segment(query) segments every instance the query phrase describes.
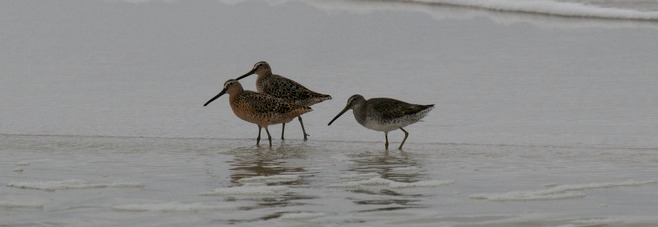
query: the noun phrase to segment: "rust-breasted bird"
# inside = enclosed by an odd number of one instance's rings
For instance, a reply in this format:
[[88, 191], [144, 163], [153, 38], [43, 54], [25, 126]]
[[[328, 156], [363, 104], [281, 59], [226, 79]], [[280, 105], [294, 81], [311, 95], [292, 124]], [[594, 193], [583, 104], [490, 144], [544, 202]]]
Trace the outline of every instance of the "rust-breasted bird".
[[222, 91], [204, 104], [205, 107], [210, 103], [224, 94], [228, 93], [229, 97], [229, 103], [234, 114], [242, 120], [258, 125], [259, 133], [257, 139], [257, 145], [259, 145], [262, 127], [267, 131], [270, 148], [272, 145], [271, 136], [268, 129], [269, 125], [289, 122], [296, 117], [313, 110], [309, 107], [295, 104], [283, 99], [277, 98], [271, 95], [247, 90], [244, 90], [241, 84], [236, 79], [230, 79], [225, 82]]

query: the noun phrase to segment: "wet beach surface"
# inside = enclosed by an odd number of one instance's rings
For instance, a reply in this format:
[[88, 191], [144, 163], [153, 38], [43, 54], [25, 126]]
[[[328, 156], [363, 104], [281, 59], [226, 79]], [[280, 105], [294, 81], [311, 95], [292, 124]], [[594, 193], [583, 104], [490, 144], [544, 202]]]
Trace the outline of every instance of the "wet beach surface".
[[[0, 33], [0, 95], [3, 101], [0, 113], [0, 225], [216, 226], [228, 224], [288, 226], [366, 225], [487, 226], [581, 226], [656, 225], [658, 163], [658, 104], [658, 64], [654, 63], [658, 56], [658, 25], [651, 21], [551, 17], [524, 13], [511, 13], [426, 4], [404, 4], [375, 1], [146, 1], [1, 1], [0, 23], [6, 32]], [[279, 140], [281, 127], [270, 126], [274, 147], [255, 146], [257, 127], [235, 117], [224, 96], [205, 108], [202, 104], [218, 92], [225, 80], [244, 74], [259, 60], [268, 60], [276, 74], [287, 76], [316, 91], [333, 95], [333, 99], [313, 106], [313, 111], [303, 116], [309, 140], [304, 143], [298, 121], [286, 125], [286, 141]], [[384, 134], [361, 127], [348, 112], [330, 126], [326, 125], [345, 105], [348, 98], [357, 92], [366, 98], [389, 97], [420, 104], [436, 104], [424, 120], [405, 128], [410, 134], [402, 152], [396, 149], [403, 137], [402, 131], [389, 132], [390, 150], [384, 151]], [[246, 90], [255, 90], [254, 77], [241, 80]]]
[[657, 223], [653, 211], [657, 180], [655, 166], [658, 160], [655, 149], [609, 149], [578, 147], [491, 146], [487, 145], [410, 143], [405, 151], [376, 149], [381, 143], [349, 141], [312, 141], [289, 140], [272, 148], [251, 146], [252, 140], [232, 140], [210, 139], [35, 136], [3, 136], [4, 146], [0, 148], [4, 156], [1, 165], [3, 187], [0, 205], [4, 225], [108, 225], [115, 224], [144, 226], [167, 225], [267, 224], [278, 225], [396, 225], [403, 224], [426, 225], [477, 225], [522, 226], [530, 224], [545, 225], [576, 225], [593, 222], [605, 224], [640, 224]]

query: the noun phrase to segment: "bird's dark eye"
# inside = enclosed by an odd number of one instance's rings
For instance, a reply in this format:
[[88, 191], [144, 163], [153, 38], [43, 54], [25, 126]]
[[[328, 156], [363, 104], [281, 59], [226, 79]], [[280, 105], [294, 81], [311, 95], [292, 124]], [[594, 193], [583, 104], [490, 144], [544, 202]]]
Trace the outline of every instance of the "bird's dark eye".
[[229, 80], [225, 82], [224, 87], [225, 88], [227, 88], [231, 85], [237, 82], [238, 81], [233, 80]]

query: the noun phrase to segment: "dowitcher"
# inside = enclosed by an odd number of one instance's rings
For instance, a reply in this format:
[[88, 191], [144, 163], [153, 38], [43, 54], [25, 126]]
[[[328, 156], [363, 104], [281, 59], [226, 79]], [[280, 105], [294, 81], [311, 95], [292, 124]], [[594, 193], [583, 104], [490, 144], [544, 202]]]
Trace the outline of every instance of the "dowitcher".
[[[290, 79], [273, 73], [269, 64], [264, 61], [260, 61], [253, 66], [252, 70], [236, 79], [239, 80], [254, 74], [258, 75], [256, 82], [257, 91], [263, 93], [272, 95], [276, 97], [288, 100], [297, 105], [310, 106], [332, 98], [330, 95], [321, 94], [313, 91], [298, 83]], [[302, 119], [299, 115], [298, 119], [301, 125], [304, 136], [304, 140], [308, 140], [308, 135], [305, 130]], [[284, 139], [285, 123], [283, 123], [282, 128], [281, 139]]]
[[289, 122], [302, 114], [312, 111], [310, 107], [294, 104], [287, 101], [267, 94], [246, 90], [244, 90], [240, 83], [234, 79], [228, 79], [225, 83], [221, 92], [212, 98], [203, 105], [205, 106], [221, 96], [227, 93], [229, 94], [229, 101], [231, 108], [235, 115], [241, 119], [251, 123], [258, 124], [259, 132], [257, 139], [258, 146], [261, 136], [261, 131], [264, 127], [267, 133], [270, 147], [272, 146], [272, 142], [268, 127], [270, 125]]
[[397, 129], [401, 130], [406, 134], [399, 148], [401, 150], [409, 134], [403, 127], [417, 122], [426, 116], [429, 111], [433, 109], [434, 104], [426, 105], [413, 104], [389, 98], [373, 98], [366, 100], [362, 95], [356, 94], [348, 99], [346, 107], [327, 124], [331, 125], [334, 121], [348, 110], [352, 108], [355, 119], [358, 123], [369, 129], [377, 131], [384, 131], [386, 140], [384, 148], [388, 149], [388, 132]]

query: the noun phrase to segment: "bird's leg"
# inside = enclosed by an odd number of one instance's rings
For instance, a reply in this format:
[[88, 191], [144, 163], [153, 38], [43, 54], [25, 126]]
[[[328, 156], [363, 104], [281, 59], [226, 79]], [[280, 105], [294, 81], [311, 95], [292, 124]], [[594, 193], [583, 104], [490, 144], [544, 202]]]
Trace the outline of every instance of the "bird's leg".
[[257, 139], [257, 146], [259, 146], [259, 142], [261, 138], [261, 132], [262, 128], [259, 126], [258, 125], [259, 131]]
[[271, 136], [267, 127], [265, 127], [268, 137], [269, 142], [269, 146], [272, 147], [272, 141]]
[[385, 132], [385, 149], [388, 150], [388, 146], [389, 144], [388, 139], [388, 135], [387, 137], [388, 132]]
[[308, 140], [307, 136], [308, 137], [309, 136], [306, 132], [304, 126], [301, 116], [298, 116], [298, 119], [301, 125], [304, 136], [304, 141]]
[[402, 146], [403, 146], [409, 134], [408, 132], [401, 127], [400, 128], [405, 134], [405, 136], [402, 142], [399, 147], [399, 150], [402, 150]]
[[281, 140], [284, 140], [285, 124], [286, 123], [282, 123], [282, 129], [281, 136]]

